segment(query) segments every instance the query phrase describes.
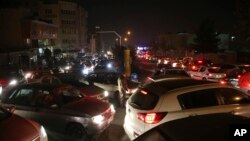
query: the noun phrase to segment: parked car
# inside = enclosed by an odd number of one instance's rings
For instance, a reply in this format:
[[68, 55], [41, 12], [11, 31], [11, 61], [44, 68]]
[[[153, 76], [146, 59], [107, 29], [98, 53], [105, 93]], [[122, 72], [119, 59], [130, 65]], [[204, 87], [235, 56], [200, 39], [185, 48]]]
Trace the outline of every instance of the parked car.
[[223, 70], [219, 67], [207, 67], [203, 66], [201, 67], [196, 71], [190, 71], [188, 72], [192, 78], [200, 80], [206, 80], [211, 81], [218, 82], [223, 79], [227, 76], [225, 71]]
[[7, 108], [11, 106], [15, 106], [16, 108], [15, 113], [25, 118], [34, 120], [45, 126], [46, 129], [60, 133], [65, 134], [73, 139], [90, 140], [93, 136], [97, 135], [107, 128], [110, 124], [113, 119], [115, 112], [113, 106], [108, 103], [102, 101], [95, 98], [85, 97], [76, 89], [72, 87], [61, 85], [52, 85], [30, 84], [23, 85], [17, 86], [5, 94], [2, 100], [2, 105]]
[[42, 126], [36, 122], [31, 120], [25, 119], [17, 115], [12, 113], [15, 109], [16, 108], [12, 107], [9, 110], [9, 111], [0, 106], [0, 140], [3, 141], [48, 141], [47, 134], [43, 126]]
[[[135, 141], [227, 141], [233, 138], [235, 130], [233, 125], [249, 125], [250, 123], [250, 119], [241, 116], [235, 115], [228, 113], [219, 113], [215, 114], [209, 114], [205, 115], [193, 116], [188, 117], [167, 122], [157, 126], [143, 134], [134, 140]], [[238, 140], [235, 138], [234, 136], [235, 140]]]
[[124, 128], [126, 133], [131, 140], [135, 138], [143, 133], [148, 130], [156, 126], [165, 122], [186, 117], [196, 115], [200, 115], [214, 113], [233, 112], [233, 113], [245, 116], [250, 117], [250, 101], [249, 96], [237, 89], [233, 87], [225, 85], [220, 85], [219, 83], [207, 81], [190, 79], [191, 78], [179, 78], [168, 78], [151, 81], [141, 86], [128, 100], [126, 104], [126, 113], [124, 121]]

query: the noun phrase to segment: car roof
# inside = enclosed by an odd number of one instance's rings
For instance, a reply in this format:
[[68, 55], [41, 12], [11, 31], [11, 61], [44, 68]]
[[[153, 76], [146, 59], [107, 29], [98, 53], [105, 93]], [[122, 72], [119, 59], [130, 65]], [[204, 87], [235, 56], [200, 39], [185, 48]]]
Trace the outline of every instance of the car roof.
[[186, 87], [199, 86], [204, 85], [216, 84], [218, 83], [209, 81], [201, 80], [197, 80], [186, 77], [173, 77], [171, 78], [167, 78], [158, 80], [148, 84], [144, 85], [144, 88], [149, 91], [154, 91], [155, 94], [160, 95], [172, 90], [181, 88]]
[[153, 130], [157, 130], [159, 132], [165, 137], [169, 137], [174, 141], [184, 141], [188, 140], [197, 141], [203, 140], [201, 141], [223, 141], [228, 140], [228, 139], [230, 132], [230, 125], [241, 124], [250, 124], [250, 119], [248, 118], [228, 113], [217, 113], [215, 114], [208, 114], [196, 116], [192, 116], [185, 118], [174, 120], [167, 122], [164, 123], [148, 131], [149, 132]]

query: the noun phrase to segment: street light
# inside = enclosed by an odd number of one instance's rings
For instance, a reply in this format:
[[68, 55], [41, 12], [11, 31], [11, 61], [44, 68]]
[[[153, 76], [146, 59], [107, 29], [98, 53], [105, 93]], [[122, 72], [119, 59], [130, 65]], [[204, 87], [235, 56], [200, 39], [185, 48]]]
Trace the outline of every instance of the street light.
[[127, 35], [131, 35], [131, 32], [129, 31], [128, 30]]
[[102, 33], [100, 34], [105, 33], [103, 34], [108, 33], [113, 33], [117, 36], [119, 37], [119, 44], [121, 48], [121, 36], [115, 31], [99, 31], [95, 33]]

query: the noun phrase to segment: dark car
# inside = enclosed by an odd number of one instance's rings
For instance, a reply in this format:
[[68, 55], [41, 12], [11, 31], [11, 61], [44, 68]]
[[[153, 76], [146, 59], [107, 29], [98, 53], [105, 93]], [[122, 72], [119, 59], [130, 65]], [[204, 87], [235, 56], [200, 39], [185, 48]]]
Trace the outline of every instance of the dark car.
[[36, 122], [31, 120], [25, 119], [19, 116], [12, 113], [15, 109], [13, 107], [8, 111], [0, 106], [0, 140], [3, 141], [48, 141], [47, 136], [45, 129], [41, 125]]
[[62, 85], [53, 85], [31, 84], [26, 84], [24, 85], [17, 86], [6, 93], [3, 98], [2, 103], [3, 107], [15, 106], [16, 108], [15, 113], [23, 117], [34, 120], [44, 125], [46, 129], [60, 133], [66, 134], [69, 138], [76, 139], [89, 140], [94, 136], [100, 133], [109, 126], [113, 118], [115, 112], [113, 106], [108, 103], [102, 101], [95, 98], [85, 97], [76, 89], [73, 87]]
[[10, 87], [14, 86], [18, 84], [22, 84], [27, 82], [26, 80], [23, 72], [22, 69], [20, 69], [12, 67], [2, 67], [0, 71], [0, 98], [3, 90], [4, 92], [4, 89], [8, 89]]
[[217, 114], [211, 114], [195, 116], [191, 116], [186, 118], [166, 122], [148, 131], [137, 138], [133, 141], [227, 141], [232, 137], [234, 136], [234, 131], [230, 133], [230, 126], [233, 127], [233, 125], [250, 125], [250, 119], [228, 113], [221, 113]]

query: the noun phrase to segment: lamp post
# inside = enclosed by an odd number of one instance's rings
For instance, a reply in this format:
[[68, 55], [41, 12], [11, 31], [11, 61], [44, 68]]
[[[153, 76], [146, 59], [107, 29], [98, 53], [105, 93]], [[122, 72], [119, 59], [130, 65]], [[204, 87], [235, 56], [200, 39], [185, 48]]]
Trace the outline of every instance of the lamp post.
[[105, 34], [106, 33], [114, 33], [117, 37], [118, 35], [119, 40], [119, 44], [121, 48], [121, 36], [115, 31], [99, 31], [95, 33], [97, 33]]

